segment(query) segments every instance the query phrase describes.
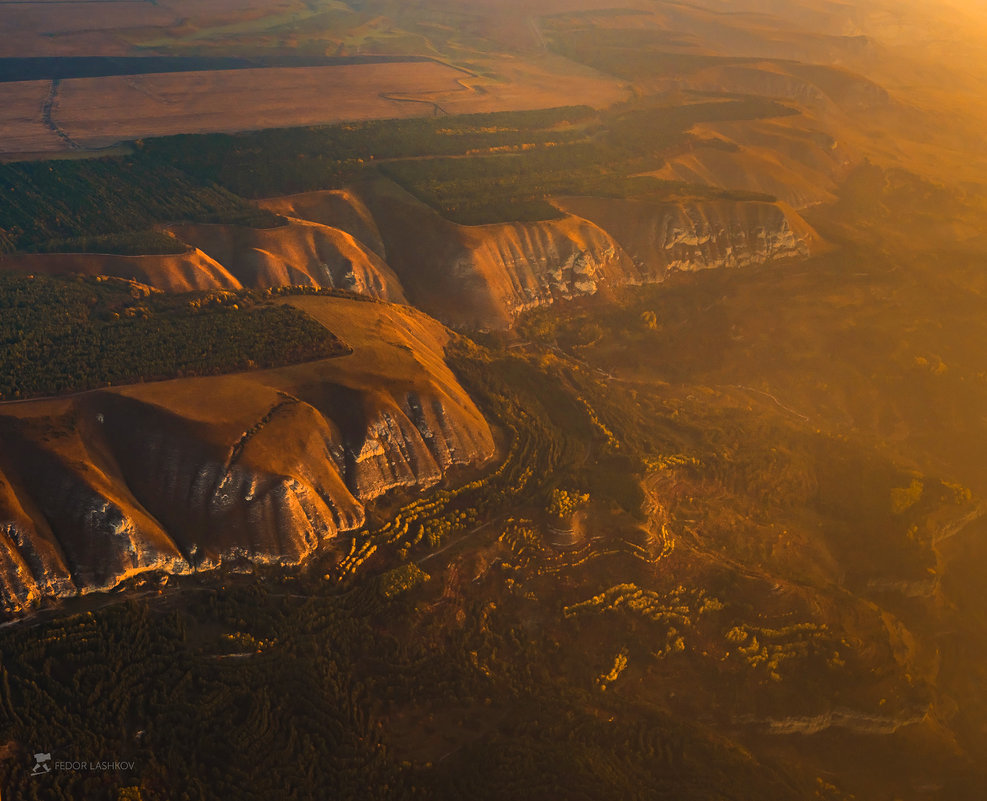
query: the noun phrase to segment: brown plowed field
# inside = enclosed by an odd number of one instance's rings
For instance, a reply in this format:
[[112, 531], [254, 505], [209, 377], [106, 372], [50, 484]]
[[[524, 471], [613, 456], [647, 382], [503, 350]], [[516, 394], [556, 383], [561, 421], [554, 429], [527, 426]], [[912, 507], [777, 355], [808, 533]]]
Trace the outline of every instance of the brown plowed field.
[[269, 128], [325, 124], [353, 120], [421, 116], [436, 113], [437, 108], [452, 113], [549, 107], [576, 101], [604, 107], [625, 97], [626, 93], [616, 81], [580, 68], [563, 76], [552, 58], [510, 65], [501, 81], [486, 81], [477, 89], [466, 72], [435, 62], [382, 63], [318, 67], [227, 70], [71, 79], [60, 81], [47, 123], [43, 109], [52, 87], [49, 80], [0, 84], [0, 156], [9, 159], [22, 155], [63, 150], [103, 148], [122, 141], [184, 133], [231, 132]]

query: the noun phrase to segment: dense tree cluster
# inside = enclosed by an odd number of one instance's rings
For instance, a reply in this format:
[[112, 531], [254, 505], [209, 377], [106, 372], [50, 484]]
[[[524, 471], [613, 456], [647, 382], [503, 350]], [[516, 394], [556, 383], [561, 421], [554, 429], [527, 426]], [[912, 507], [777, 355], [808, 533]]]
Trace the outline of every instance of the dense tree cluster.
[[696, 123], [720, 120], [754, 119], [792, 113], [788, 108], [769, 100], [745, 99], [618, 111], [599, 115], [592, 126], [585, 126], [582, 140], [552, 142], [511, 152], [478, 153], [471, 158], [405, 159], [382, 163], [378, 169], [450, 219], [467, 225], [524, 220], [544, 220], [562, 216], [549, 200], [552, 196], [571, 195], [669, 200], [681, 197], [745, 200], [774, 200], [768, 195], [697, 186], [638, 175], [661, 167], [668, 152], [709, 144], [688, 132]]
[[151, 229], [142, 231], [86, 236], [49, 240], [24, 248], [27, 252], [48, 253], [88, 253], [125, 255], [129, 256], [179, 254], [188, 252], [189, 246], [172, 235], [163, 231]]
[[[742, 775], [740, 799], [785, 799], [779, 779], [659, 712], [607, 697], [553, 673], [546, 656], [556, 651], [546, 637], [522, 633], [508, 613], [479, 604], [467, 607], [465, 621], [441, 638], [398, 636], [381, 631], [391, 620], [418, 627], [422, 619], [413, 606], [321, 593], [306, 599], [281, 592], [271, 582], [245, 581], [230, 590], [189, 590], [177, 610], [166, 612], [143, 600], [41, 626], [7, 632], [0, 675], [0, 724], [14, 745], [0, 765], [0, 779], [9, 798], [174, 800], [363, 798], [382, 799], [534, 798], [549, 794], [590, 799], [671, 797], [697, 800]], [[459, 732], [462, 746], [423, 762], [390, 729], [391, 717], [420, 716], [414, 742], [442, 741], [441, 730]], [[41, 776], [29, 775], [35, 751], [49, 752], [58, 763], [103, 760], [134, 766], [112, 770], [56, 770]], [[276, 644], [265, 650], [230, 653], [220, 632], [244, 632]], [[615, 725], [595, 711], [602, 708], [621, 722]], [[442, 709], [455, 710], [447, 722], [438, 723]]]
[[697, 122], [763, 118], [792, 112], [769, 99], [744, 98], [690, 103], [682, 106], [633, 108], [602, 113], [580, 106], [541, 110], [399, 120], [383, 120], [309, 128], [280, 129], [241, 134], [182, 135], [137, 142], [132, 156], [0, 165], [0, 253], [17, 250], [50, 252], [179, 253], [182, 244], [153, 229], [173, 221], [219, 222], [257, 227], [276, 227], [284, 220], [242, 199], [332, 188], [382, 172], [451, 219], [464, 224], [549, 219], [560, 214], [547, 200], [558, 194], [664, 198], [680, 196], [763, 197], [660, 181], [636, 174], [660, 167], [667, 152], [700, 144], [722, 146], [719, 142], [701, 142], [687, 132]]
[[211, 292], [169, 296], [121, 279], [72, 279], [4, 274], [0, 275], [0, 399], [9, 400], [79, 391], [112, 385], [187, 376], [207, 375], [326, 358], [349, 352], [348, 347], [325, 328], [291, 306], [262, 304], [259, 292]]
[[142, 146], [144, 155], [184, 170], [203, 181], [216, 182], [245, 197], [262, 197], [312, 190], [334, 188], [361, 174], [364, 166], [374, 161], [468, 154], [473, 151], [572, 140], [584, 136], [578, 124], [593, 119], [595, 112], [585, 106], [541, 110], [479, 114], [449, 117], [384, 120], [305, 128], [277, 129], [241, 134], [186, 135], [147, 140]]
[[202, 222], [224, 222], [271, 228], [283, 222], [277, 216], [253, 206], [219, 186], [200, 181], [173, 167], [138, 156], [133, 157], [12, 163], [0, 165], [0, 251], [71, 249], [71, 244], [61, 245], [62, 240], [145, 231], [162, 222], [190, 220]]

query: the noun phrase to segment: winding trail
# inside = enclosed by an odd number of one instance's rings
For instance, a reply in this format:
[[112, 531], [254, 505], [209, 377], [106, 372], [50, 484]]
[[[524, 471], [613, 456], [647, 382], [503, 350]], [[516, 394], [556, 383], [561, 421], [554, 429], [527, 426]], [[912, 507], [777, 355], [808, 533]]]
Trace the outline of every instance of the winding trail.
[[455, 545], [460, 544], [470, 537], [482, 530], [504, 519], [504, 515], [477, 526], [468, 532], [457, 538], [453, 539], [441, 548], [431, 552], [416, 561], [416, 564], [420, 565], [432, 558], [446, 551]]
[[809, 417], [787, 406], [779, 401], [777, 397], [767, 392], [752, 387], [741, 385], [726, 385], [729, 387], [755, 393], [768, 398], [774, 402], [778, 407], [787, 412], [796, 416], [805, 421], [810, 421]]

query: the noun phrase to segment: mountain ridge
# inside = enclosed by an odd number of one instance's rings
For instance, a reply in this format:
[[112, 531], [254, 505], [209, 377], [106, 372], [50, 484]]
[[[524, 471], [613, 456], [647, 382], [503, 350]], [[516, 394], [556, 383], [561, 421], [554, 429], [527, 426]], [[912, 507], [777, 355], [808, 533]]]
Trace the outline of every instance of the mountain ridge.
[[383, 306], [336, 298], [312, 297], [288, 300], [321, 321], [346, 330], [355, 356], [276, 369], [200, 379], [182, 379], [0, 406], [0, 432], [4, 445], [0, 463], [0, 518], [9, 521], [0, 535], [0, 605], [6, 614], [19, 613], [42, 601], [109, 589], [138, 574], [153, 571], [184, 573], [247, 560], [253, 563], [299, 564], [339, 533], [361, 527], [365, 519], [364, 504], [397, 487], [432, 487], [455, 465], [480, 466], [496, 452], [490, 428], [443, 361], [442, 350], [449, 336], [441, 326], [407, 307]]

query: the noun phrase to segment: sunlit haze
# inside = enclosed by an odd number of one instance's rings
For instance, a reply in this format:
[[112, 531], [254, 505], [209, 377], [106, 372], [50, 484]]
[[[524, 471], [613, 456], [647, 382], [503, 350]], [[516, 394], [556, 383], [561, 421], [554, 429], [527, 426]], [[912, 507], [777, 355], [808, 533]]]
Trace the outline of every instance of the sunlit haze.
[[983, 801], [987, 796], [987, 181], [987, 5], [979, 0], [196, 0], [17, 0], [0, 6], [0, 797], [81, 801], [440, 799], [634, 801]]

